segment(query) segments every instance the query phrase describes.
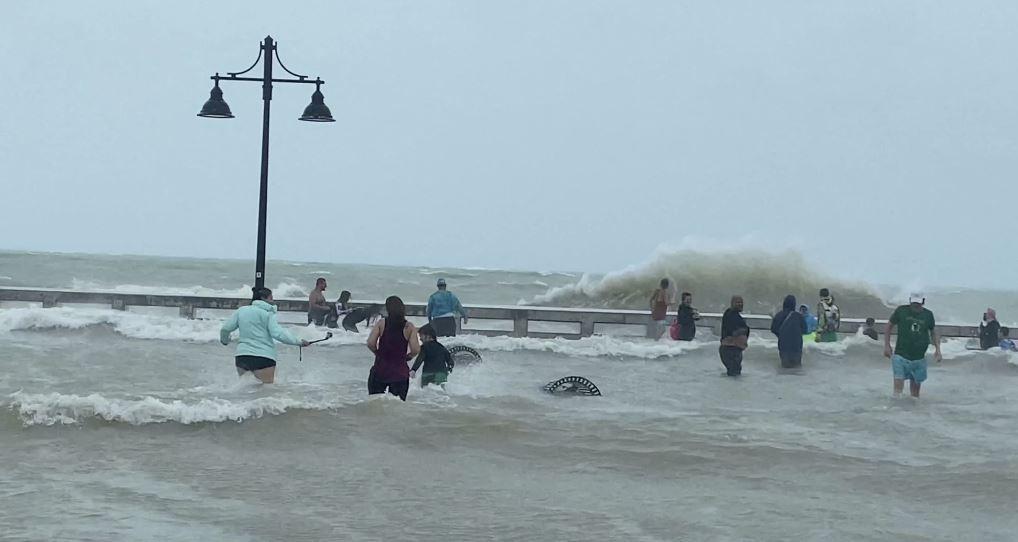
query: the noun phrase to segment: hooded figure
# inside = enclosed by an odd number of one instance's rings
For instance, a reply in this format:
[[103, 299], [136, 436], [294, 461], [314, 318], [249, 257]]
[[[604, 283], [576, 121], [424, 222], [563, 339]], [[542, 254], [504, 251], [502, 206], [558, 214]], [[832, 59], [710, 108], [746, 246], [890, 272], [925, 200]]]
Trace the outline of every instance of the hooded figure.
[[986, 350], [998, 346], [1000, 341], [999, 337], [1000, 325], [997, 319], [995, 310], [989, 307], [984, 315], [984, 320], [980, 325], [979, 329], [980, 337], [980, 345], [981, 349]]
[[772, 318], [771, 330], [778, 338], [778, 347], [782, 368], [794, 368], [801, 367], [801, 361], [803, 346], [803, 336], [808, 331], [804, 316], [796, 310], [796, 298], [792, 295], [787, 295], [784, 300], [782, 310]]

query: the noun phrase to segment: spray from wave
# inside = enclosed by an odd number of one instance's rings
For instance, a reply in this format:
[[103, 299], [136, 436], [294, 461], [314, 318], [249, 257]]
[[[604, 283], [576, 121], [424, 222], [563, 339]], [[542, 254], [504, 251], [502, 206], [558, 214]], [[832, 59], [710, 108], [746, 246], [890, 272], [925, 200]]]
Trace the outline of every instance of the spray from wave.
[[820, 288], [829, 287], [845, 315], [856, 316], [883, 315], [888, 307], [873, 287], [866, 284], [839, 280], [826, 276], [807, 265], [801, 254], [792, 250], [772, 252], [757, 249], [710, 251], [680, 249], [660, 252], [647, 263], [602, 275], [585, 274], [575, 283], [551, 289], [533, 299], [531, 303], [548, 306], [593, 307], [625, 309], [647, 309], [650, 297], [662, 278], [667, 278], [678, 291], [688, 291], [694, 294], [694, 305], [704, 311], [720, 312], [727, 306], [732, 295], [743, 295], [748, 312], [767, 314], [779, 308], [785, 295], [794, 294], [802, 304], [815, 305]]

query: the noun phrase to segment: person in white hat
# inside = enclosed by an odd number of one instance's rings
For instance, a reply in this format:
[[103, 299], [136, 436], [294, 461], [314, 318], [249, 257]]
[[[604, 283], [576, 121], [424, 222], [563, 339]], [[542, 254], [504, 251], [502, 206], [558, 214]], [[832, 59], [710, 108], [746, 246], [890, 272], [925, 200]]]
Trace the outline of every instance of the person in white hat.
[[[901, 397], [905, 380], [910, 380], [910, 392], [912, 397], [919, 398], [922, 383], [927, 377], [927, 368], [926, 353], [932, 341], [935, 349], [934, 356], [936, 363], [942, 361], [940, 338], [935, 329], [935, 319], [933, 313], [924, 307], [925, 298], [922, 294], [912, 293], [909, 299], [909, 304], [900, 306], [893, 312], [886, 326], [884, 342], [884, 356], [892, 360], [893, 382], [893, 392], [895, 397]], [[891, 337], [894, 328], [898, 330], [896, 343], [892, 354]]]

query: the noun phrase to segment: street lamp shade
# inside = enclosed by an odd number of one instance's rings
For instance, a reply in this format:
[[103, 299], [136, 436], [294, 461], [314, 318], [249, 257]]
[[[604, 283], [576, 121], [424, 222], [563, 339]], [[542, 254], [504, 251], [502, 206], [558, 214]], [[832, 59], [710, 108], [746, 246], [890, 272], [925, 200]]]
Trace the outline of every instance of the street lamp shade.
[[303, 121], [318, 122], [334, 122], [335, 120], [332, 116], [330, 109], [324, 103], [324, 96], [320, 90], [320, 84], [318, 84], [315, 91], [312, 96], [311, 102], [305, 109], [299, 120]]
[[216, 80], [215, 85], [210, 93], [210, 97], [205, 103], [197, 116], [209, 118], [234, 118], [228, 105], [223, 98], [223, 93], [218, 84], [218, 80]]

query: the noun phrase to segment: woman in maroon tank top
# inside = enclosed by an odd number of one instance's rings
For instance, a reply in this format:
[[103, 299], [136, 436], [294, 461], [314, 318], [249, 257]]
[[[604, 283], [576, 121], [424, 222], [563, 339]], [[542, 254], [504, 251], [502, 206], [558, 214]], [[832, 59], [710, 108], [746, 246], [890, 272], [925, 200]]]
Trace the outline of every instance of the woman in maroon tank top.
[[420, 345], [417, 331], [414, 325], [406, 320], [406, 307], [398, 296], [390, 296], [385, 302], [387, 317], [378, 321], [372, 328], [367, 343], [368, 348], [375, 354], [375, 361], [369, 374], [368, 387], [368, 394], [381, 394], [387, 391], [405, 401], [409, 387], [409, 370], [408, 361], [419, 353]]

